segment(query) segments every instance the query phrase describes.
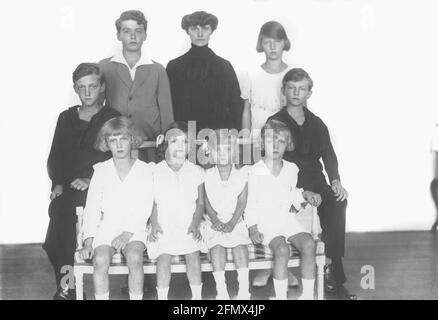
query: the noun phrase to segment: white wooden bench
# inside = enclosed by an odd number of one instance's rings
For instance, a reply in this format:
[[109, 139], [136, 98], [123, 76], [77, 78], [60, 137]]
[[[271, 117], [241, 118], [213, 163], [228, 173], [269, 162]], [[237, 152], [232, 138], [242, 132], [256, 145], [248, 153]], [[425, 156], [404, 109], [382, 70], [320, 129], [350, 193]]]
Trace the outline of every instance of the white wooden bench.
[[[324, 249], [324, 243], [319, 240], [318, 236], [320, 232], [319, 221], [316, 208], [309, 206], [307, 208], [300, 211], [297, 215], [302, 224], [311, 232], [316, 242], [316, 277], [317, 299], [322, 300], [324, 296], [324, 267], [326, 260]], [[262, 269], [271, 269], [273, 266], [273, 256], [271, 250], [267, 247], [260, 245], [249, 245], [249, 270]], [[94, 267], [92, 260], [83, 261], [75, 254], [74, 272], [76, 287], [76, 298], [81, 301], [83, 297], [83, 278], [84, 274], [93, 274]], [[128, 274], [128, 268], [125, 260], [121, 253], [115, 253], [109, 269], [109, 274]], [[186, 273], [186, 267], [183, 256], [177, 256], [172, 259], [171, 270], [172, 273]], [[156, 260], [149, 259], [145, 250], [143, 270], [145, 274], [156, 274]], [[82, 207], [77, 207], [78, 221], [77, 226], [78, 248], [81, 249], [82, 239]], [[299, 253], [295, 248], [291, 246], [291, 254], [288, 264], [289, 267], [298, 267], [300, 264], [300, 257]], [[201, 254], [201, 272], [209, 272], [213, 271], [213, 267], [210, 261], [208, 254]], [[227, 261], [225, 267], [226, 271], [235, 270], [235, 266], [232, 257], [230, 248], [227, 252]]]

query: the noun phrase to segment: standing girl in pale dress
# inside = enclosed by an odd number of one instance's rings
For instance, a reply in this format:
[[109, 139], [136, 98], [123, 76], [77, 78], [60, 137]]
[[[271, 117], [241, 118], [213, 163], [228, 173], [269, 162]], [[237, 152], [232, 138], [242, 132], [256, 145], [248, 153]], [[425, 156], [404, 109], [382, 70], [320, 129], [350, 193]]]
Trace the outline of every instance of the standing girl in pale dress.
[[84, 235], [84, 246], [78, 255], [83, 259], [88, 259], [93, 256], [94, 269], [93, 278], [96, 300], [109, 300], [109, 283], [108, 272], [112, 257], [116, 251], [121, 251], [125, 256], [129, 270], [128, 285], [130, 300], [142, 300], [144, 275], [143, 270], [143, 253], [146, 247], [146, 226], [153, 207], [153, 163], [149, 164], [136, 159], [131, 156], [131, 150], [141, 144], [143, 138], [130, 119], [123, 117], [108, 120], [100, 131], [95, 144], [96, 149], [103, 151], [111, 150], [112, 159], [94, 165], [94, 173], [91, 180], [84, 213], [83, 229]]
[[242, 81], [241, 86], [241, 96], [244, 100], [244, 109], [242, 119], [242, 128], [251, 129], [255, 138], [259, 137], [260, 131], [269, 117], [278, 112], [285, 103], [285, 99], [281, 92], [282, 82], [284, 75], [290, 68], [283, 60], [283, 52], [289, 50], [291, 45], [284, 28], [281, 24], [275, 21], [268, 21], [261, 28], [259, 34], [256, 47], [257, 52], [264, 53], [266, 59], [264, 63], [253, 70], [248, 72]]
[[206, 171], [205, 186], [205, 201], [207, 217], [201, 229], [203, 237], [210, 251], [213, 268], [213, 275], [216, 283], [217, 299], [224, 300], [229, 299], [225, 279], [225, 272], [226, 252], [227, 248], [232, 248], [233, 258], [236, 267], [239, 286], [237, 299], [246, 300], [250, 298], [249, 287], [248, 250], [247, 246], [250, 242], [247, 228], [242, 216], [245, 210], [247, 195], [247, 167], [237, 169], [233, 164], [233, 157], [236, 146], [236, 139], [228, 135], [228, 131], [216, 130], [209, 139], [209, 149], [211, 150], [215, 166]]
[[158, 299], [162, 300], [167, 299], [171, 275], [171, 261], [173, 255], [184, 255], [187, 269], [187, 274], [192, 294], [192, 299], [197, 300], [201, 299], [201, 265], [199, 252], [202, 246], [199, 227], [204, 211], [204, 173], [203, 169], [187, 160], [188, 150], [188, 128], [185, 122], [174, 122], [165, 133], [164, 143], [160, 147], [165, 149], [165, 159], [156, 165], [154, 177], [154, 188], [155, 200], [153, 212], [151, 216], [151, 227], [147, 249], [149, 257], [157, 260], [157, 287]]

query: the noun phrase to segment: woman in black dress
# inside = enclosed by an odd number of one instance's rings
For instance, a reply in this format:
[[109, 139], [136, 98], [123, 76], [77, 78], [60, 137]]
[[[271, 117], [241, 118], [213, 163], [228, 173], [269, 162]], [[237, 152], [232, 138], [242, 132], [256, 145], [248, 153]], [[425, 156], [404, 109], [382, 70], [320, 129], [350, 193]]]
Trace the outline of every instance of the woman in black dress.
[[81, 101], [82, 105], [72, 107], [62, 112], [59, 116], [47, 164], [49, 176], [52, 181], [52, 191], [50, 197], [49, 215], [50, 219], [45, 241], [43, 246], [54, 269], [57, 287], [57, 291], [54, 296], [54, 300], [66, 300], [75, 297], [74, 293], [62, 278], [67, 271], [66, 266], [72, 266], [74, 262], [74, 254], [76, 247], [76, 234], [75, 230], [76, 220], [75, 207], [84, 206], [88, 187], [93, 171], [92, 167], [95, 163], [109, 159], [111, 153], [104, 153], [93, 149], [93, 143], [101, 126], [109, 119], [121, 115], [116, 110], [102, 106], [100, 98], [105, 89], [104, 78], [97, 64], [87, 63], [82, 63], [76, 69], [73, 74], [74, 89]]
[[167, 66], [167, 71], [170, 83], [175, 121], [196, 121], [197, 131], [206, 128], [215, 129], [224, 128], [240, 130], [243, 105], [243, 101], [240, 97], [240, 87], [234, 70], [230, 62], [218, 56], [209, 48], [208, 43], [211, 35], [217, 27], [218, 23], [217, 17], [203, 11], [198, 11], [183, 17], [181, 25], [191, 39], [191, 49], [183, 55], [169, 62]]

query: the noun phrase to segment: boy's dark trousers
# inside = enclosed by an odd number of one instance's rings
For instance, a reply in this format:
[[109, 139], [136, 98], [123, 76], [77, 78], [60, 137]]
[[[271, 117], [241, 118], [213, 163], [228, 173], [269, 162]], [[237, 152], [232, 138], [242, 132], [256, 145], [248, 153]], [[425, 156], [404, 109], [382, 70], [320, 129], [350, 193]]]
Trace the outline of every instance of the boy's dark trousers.
[[333, 277], [336, 285], [342, 285], [346, 282], [346, 278], [342, 262], [345, 249], [345, 236], [346, 214], [347, 200], [341, 201], [342, 202], [337, 201], [330, 186], [325, 184], [319, 186], [318, 190], [311, 190], [320, 194], [322, 198], [322, 202], [318, 209], [318, 213], [322, 230], [322, 240], [325, 245], [325, 250], [326, 256], [332, 260], [332, 265]]
[[[50, 202], [49, 208], [49, 215], [50, 219], [45, 241], [42, 247], [46, 252], [54, 270], [57, 287], [60, 289], [62, 277], [73, 270], [61, 270], [65, 266], [69, 266], [73, 267], [74, 261], [74, 255], [76, 248], [76, 223], [77, 219], [76, 212], [76, 207], [85, 205], [87, 191], [76, 191], [66, 185], [62, 194]], [[74, 275], [71, 272], [70, 276]]]

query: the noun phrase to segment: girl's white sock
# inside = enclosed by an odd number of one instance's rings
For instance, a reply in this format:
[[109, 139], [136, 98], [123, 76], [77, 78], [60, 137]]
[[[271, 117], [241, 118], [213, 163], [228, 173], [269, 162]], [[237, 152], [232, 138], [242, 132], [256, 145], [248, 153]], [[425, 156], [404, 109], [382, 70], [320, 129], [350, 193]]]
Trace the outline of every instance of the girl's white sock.
[[100, 295], [96, 294], [95, 295], [95, 300], [109, 300], [109, 290], [107, 293], [101, 294]]
[[156, 287], [158, 298], [158, 300], [168, 300], [168, 295], [169, 287], [162, 288]]
[[240, 300], [245, 300], [250, 298], [249, 287], [249, 268], [240, 268], [238, 269], [237, 270], [237, 277], [239, 285], [239, 288], [237, 298]]
[[134, 294], [130, 292], [129, 293], [130, 300], [143, 300], [143, 296], [142, 292], [141, 294]]
[[191, 285], [190, 283], [190, 286], [192, 294], [192, 300], [202, 300], [202, 284], [198, 285]]
[[283, 280], [278, 280], [274, 278], [273, 281], [276, 299], [281, 300], [287, 300], [288, 280], [287, 278]]
[[315, 279], [306, 279], [302, 278], [302, 286], [303, 288], [302, 293], [302, 297], [306, 299], [313, 299], [314, 297], [314, 289]]
[[224, 299], [229, 298], [227, 288], [226, 286], [225, 271], [214, 271], [213, 274], [216, 284], [217, 295], [217, 299], [223, 300]]

